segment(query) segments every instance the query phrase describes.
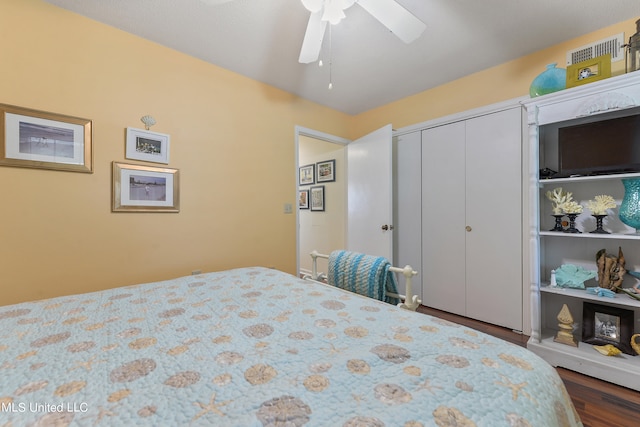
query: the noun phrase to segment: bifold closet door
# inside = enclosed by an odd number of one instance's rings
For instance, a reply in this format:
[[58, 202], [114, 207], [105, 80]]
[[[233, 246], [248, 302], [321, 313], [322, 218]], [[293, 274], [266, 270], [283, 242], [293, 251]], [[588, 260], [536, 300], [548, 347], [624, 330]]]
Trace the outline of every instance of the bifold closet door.
[[422, 135], [422, 271], [423, 305], [466, 316], [465, 300], [466, 277], [465, 261], [465, 126], [464, 121], [423, 130]]
[[515, 108], [466, 120], [466, 226], [471, 230], [466, 233], [466, 297], [467, 301], [466, 316], [517, 330], [522, 330], [522, 189], [521, 143], [522, 139], [521, 108]]
[[[394, 265], [401, 267], [409, 265], [419, 273], [412, 279], [413, 293], [424, 299], [421, 286], [423, 273], [422, 262], [422, 242], [421, 213], [422, 209], [421, 198], [421, 130], [394, 137], [394, 158], [396, 163], [394, 169], [395, 178], [394, 183]], [[398, 288], [401, 294], [406, 294], [406, 281], [403, 275], [397, 275], [398, 281]]]

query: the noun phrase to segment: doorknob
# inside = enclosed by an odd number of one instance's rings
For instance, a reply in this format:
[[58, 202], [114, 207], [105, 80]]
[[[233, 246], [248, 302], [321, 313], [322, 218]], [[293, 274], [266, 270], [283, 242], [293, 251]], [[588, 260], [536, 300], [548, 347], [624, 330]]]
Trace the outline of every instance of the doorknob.
[[381, 227], [381, 229], [384, 231], [393, 230], [393, 225], [388, 225], [386, 224]]
[[468, 225], [465, 227], [465, 229], [467, 232], [471, 232], [472, 231], [472, 227]]

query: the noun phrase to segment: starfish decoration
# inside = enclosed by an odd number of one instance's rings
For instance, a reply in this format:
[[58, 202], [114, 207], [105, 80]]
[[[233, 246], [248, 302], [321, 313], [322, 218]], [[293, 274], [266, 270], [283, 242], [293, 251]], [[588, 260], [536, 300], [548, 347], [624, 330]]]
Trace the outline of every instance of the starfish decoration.
[[334, 344], [332, 343], [330, 343], [331, 348], [322, 348], [322, 350], [328, 351], [331, 355], [340, 353], [347, 349], [346, 347], [344, 348], [336, 348]]
[[512, 395], [514, 401], [518, 399], [520, 392], [525, 397], [535, 402], [531, 395], [523, 390], [529, 383], [525, 382], [517, 384], [512, 383], [508, 378], [503, 375], [501, 375], [503, 382], [496, 381], [495, 383], [498, 385], [504, 386], [511, 389]]
[[210, 412], [220, 416], [224, 416], [227, 415], [218, 408], [226, 405], [232, 401], [227, 401], [220, 403], [215, 404], [216, 394], [217, 393], [213, 393], [210, 399], [209, 404], [204, 404], [200, 402], [195, 402], [194, 405], [199, 406], [202, 410], [194, 417], [192, 421], [197, 419]]
[[433, 385], [430, 384], [431, 379], [425, 379], [423, 383], [418, 386], [417, 390], [427, 390], [433, 394], [435, 395], [434, 389], [442, 389], [442, 387]]
[[74, 367], [69, 369], [69, 372], [77, 369], [84, 368], [86, 369], [84, 370], [90, 371], [93, 366], [94, 363], [101, 363], [106, 361], [104, 360], [99, 360], [95, 361], [96, 357], [94, 354], [89, 360], [85, 361], [81, 361], [75, 362], [75, 366]]
[[363, 395], [361, 394], [356, 394], [352, 393], [352, 396], [355, 401], [359, 404], [363, 402], [365, 400]]
[[[114, 412], [101, 406], [99, 406], [99, 412], [97, 416], [97, 418], [94, 424], [94, 425], [99, 423], [104, 418], [108, 416], [110, 417], [118, 414]], [[89, 418], [89, 416], [85, 417], [83, 418]]]

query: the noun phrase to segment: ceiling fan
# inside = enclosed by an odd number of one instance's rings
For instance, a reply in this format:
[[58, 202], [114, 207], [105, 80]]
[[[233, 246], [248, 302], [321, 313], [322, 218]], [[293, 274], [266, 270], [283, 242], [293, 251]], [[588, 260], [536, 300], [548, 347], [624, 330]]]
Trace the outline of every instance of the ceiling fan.
[[[357, 3], [379, 21], [405, 43], [411, 43], [421, 35], [426, 28], [425, 24], [394, 0], [300, 0], [305, 8], [310, 11], [310, 15], [298, 62], [307, 64], [318, 60], [326, 28], [327, 23], [336, 24], [345, 17], [344, 11]], [[205, 3], [217, 5], [229, 2], [234, 0], [200, 0]]]
[[368, 12], [379, 21], [405, 43], [411, 43], [420, 36], [425, 29], [426, 25], [394, 0], [301, 0], [303, 4], [311, 13], [302, 46], [299, 59], [299, 63], [309, 63], [314, 62], [318, 59], [327, 23], [336, 24], [345, 17], [344, 11], [356, 3]]

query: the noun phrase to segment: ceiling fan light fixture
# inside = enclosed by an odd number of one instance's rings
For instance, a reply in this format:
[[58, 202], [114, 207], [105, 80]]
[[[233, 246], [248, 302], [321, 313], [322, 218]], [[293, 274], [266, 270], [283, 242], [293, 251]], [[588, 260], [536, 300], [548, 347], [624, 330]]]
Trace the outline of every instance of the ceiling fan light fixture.
[[328, 21], [330, 24], [335, 25], [339, 23], [343, 19], [347, 16], [344, 13], [341, 0], [326, 0], [323, 15], [321, 19], [324, 21]]
[[338, 24], [341, 20], [345, 18], [344, 10], [352, 6], [355, 2], [355, 0], [300, 0], [305, 8], [312, 13], [316, 13], [322, 11], [322, 15], [321, 20], [328, 22], [334, 25]]
[[324, 1], [325, 0], [301, 0], [302, 3], [305, 8], [312, 13], [314, 13], [319, 12], [322, 8]]

